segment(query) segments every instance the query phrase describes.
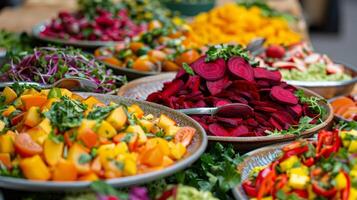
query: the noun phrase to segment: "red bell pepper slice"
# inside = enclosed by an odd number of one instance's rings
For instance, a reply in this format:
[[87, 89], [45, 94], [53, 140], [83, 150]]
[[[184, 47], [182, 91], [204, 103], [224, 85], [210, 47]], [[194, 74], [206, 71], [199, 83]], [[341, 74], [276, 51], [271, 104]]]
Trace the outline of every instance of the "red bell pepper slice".
[[347, 183], [346, 188], [341, 191], [341, 199], [344, 200], [348, 200], [349, 198], [351, 183], [350, 176], [346, 173], [348, 172], [343, 171], [342, 172], [345, 177], [347, 181]]
[[320, 157], [322, 156], [326, 158], [327, 157], [328, 157], [333, 153], [338, 151], [341, 145], [341, 139], [339, 138], [338, 131], [336, 128], [335, 130], [331, 131], [333, 132], [324, 130], [319, 132], [318, 137], [318, 141], [316, 149], [317, 154], [316, 157]]
[[303, 164], [307, 166], [307, 167], [311, 167], [315, 162], [315, 159], [312, 157], [310, 157], [308, 158], [304, 160], [303, 159]]
[[24, 112], [22, 113], [21, 113], [17, 115], [11, 119], [11, 125], [13, 126], [17, 125], [21, 120], [22, 122], [22, 120], [24, 116]]
[[171, 197], [175, 197], [173, 198], [176, 199], [177, 191], [177, 186], [176, 186], [171, 189], [164, 192], [163, 193], [158, 199], [159, 200], [166, 200]]
[[309, 150], [307, 145], [303, 146], [301, 146], [294, 149], [288, 151], [284, 153], [282, 158], [279, 159], [279, 162], [281, 162], [286, 159], [290, 157], [295, 155], [298, 156], [308, 151]]
[[325, 197], [332, 197], [336, 195], [337, 191], [337, 189], [335, 188], [328, 189], [328, 190], [321, 187], [320, 187], [316, 181], [315, 180], [312, 184], [312, 188], [313, 192], [314, 192], [318, 195]]
[[273, 188], [273, 194], [272, 192], [273, 199], [275, 199], [277, 191], [278, 191], [284, 187], [288, 182], [288, 178], [287, 174], [282, 174], [278, 176], [277, 176], [275, 180], [275, 186]]
[[294, 190], [290, 193], [294, 193], [300, 197], [306, 199], [308, 198], [308, 191], [306, 190], [302, 190], [296, 189]]
[[243, 188], [246, 193], [249, 197], [257, 197], [258, 192], [255, 186], [252, 181], [248, 180], [247, 180], [243, 182], [242, 185]]
[[272, 193], [272, 188], [273, 190], [274, 183], [276, 176], [275, 168], [278, 163], [279, 162], [273, 162], [270, 166], [262, 170], [258, 175], [256, 182], [256, 189], [258, 190], [257, 199], [260, 200], [265, 196]]

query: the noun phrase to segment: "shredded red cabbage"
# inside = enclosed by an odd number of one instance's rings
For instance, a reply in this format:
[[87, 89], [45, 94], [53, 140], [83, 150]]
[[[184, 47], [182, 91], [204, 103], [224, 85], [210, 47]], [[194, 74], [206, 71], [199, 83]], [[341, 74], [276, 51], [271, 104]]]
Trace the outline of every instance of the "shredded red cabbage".
[[9, 69], [4, 73], [0, 75], [0, 81], [27, 81], [38, 82], [42, 84], [51, 84], [62, 78], [75, 77], [85, 78], [92, 81], [98, 85], [97, 92], [103, 93], [108, 92], [114, 89], [124, 81], [125, 77], [113, 75], [112, 70], [107, 70], [105, 66], [96, 62], [92, 56], [88, 54], [83, 54], [80, 49], [68, 48], [42, 47], [40, 48], [34, 48], [33, 53], [22, 57], [13, 59], [10, 64]]

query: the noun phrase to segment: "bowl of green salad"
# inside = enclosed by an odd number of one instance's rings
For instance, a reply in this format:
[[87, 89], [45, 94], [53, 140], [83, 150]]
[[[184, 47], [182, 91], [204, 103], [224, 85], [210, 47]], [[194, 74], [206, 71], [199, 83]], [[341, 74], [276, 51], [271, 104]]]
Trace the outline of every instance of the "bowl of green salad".
[[284, 80], [289, 84], [296, 86], [307, 88], [321, 95], [326, 98], [330, 98], [341, 95], [347, 95], [351, 93], [357, 80], [357, 69], [351, 65], [346, 65], [335, 62], [326, 55], [315, 52], [312, 47], [305, 43], [300, 43], [298, 44], [287, 47], [277, 45], [273, 45], [266, 47], [264, 52], [257, 57], [258, 65], [261, 67], [265, 67], [278, 70], [280, 71]]

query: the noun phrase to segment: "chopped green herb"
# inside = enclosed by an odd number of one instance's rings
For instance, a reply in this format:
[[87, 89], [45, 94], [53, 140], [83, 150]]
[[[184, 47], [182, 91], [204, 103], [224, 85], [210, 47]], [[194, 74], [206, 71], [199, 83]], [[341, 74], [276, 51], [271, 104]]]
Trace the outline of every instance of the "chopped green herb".
[[66, 96], [62, 96], [60, 102], [55, 102], [51, 107], [49, 111], [44, 113], [45, 117], [49, 119], [52, 125], [52, 126], [56, 127], [62, 132], [70, 129], [71, 128], [76, 127], [80, 125], [84, 116], [83, 112], [87, 109], [86, 105], [76, 100], [72, 100], [68, 97]]
[[95, 107], [88, 115], [87, 118], [89, 119], [96, 120], [100, 120], [98, 121], [105, 119], [111, 112], [112, 111], [120, 105], [112, 105], [110, 106], [101, 107], [99, 106]]
[[187, 63], [183, 63], [182, 66], [183, 68], [188, 74], [194, 76], [192, 75], [196, 75], [195, 74], [193, 70]]
[[79, 164], [84, 164], [90, 162], [92, 158], [89, 154], [81, 154], [78, 160]]

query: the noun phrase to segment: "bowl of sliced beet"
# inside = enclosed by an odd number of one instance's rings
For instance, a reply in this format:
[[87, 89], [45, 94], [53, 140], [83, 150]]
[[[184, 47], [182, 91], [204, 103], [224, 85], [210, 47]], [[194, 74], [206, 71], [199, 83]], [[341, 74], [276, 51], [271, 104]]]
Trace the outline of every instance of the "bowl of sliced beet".
[[216, 141], [234, 143], [238, 149], [245, 150], [279, 142], [292, 140], [298, 137], [309, 137], [319, 130], [327, 126], [333, 120], [332, 108], [321, 96], [307, 89], [292, 86], [281, 80], [281, 75], [279, 71], [273, 71], [263, 68], [255, 67], [247, 53], [238, 46], [222, 45], [210, 47], [206, 54], [190, 65], [183, 65], [183, 69], [176, 74], [167, 74], [150, 78], [151, 80], [138, 79], [119, 90], [120, 95], [129, 96], [133, 98], [144, 98], [148, 101], [158, 103], [176, 109], [181, 109], [205, 107], [217, 107], [233, 103], [239, 103], [249, 105], [253, 110], [253, 115], [242, 115], [243, 111], [238, 110], [232, 111], [231, 116], [227, 117], [207, 115], [189, 115], [194, 119], [208, 132], [210, 141]]
[[347, 96], [340, 96], [332, 98], [328, 100], [330, 103], [333, 109], [333, 112], [337, 120], [348, 121], [356, 121], [357, 119], [357, 104], [356, 100], [357, 96], [355, 95], [349, 95]]

